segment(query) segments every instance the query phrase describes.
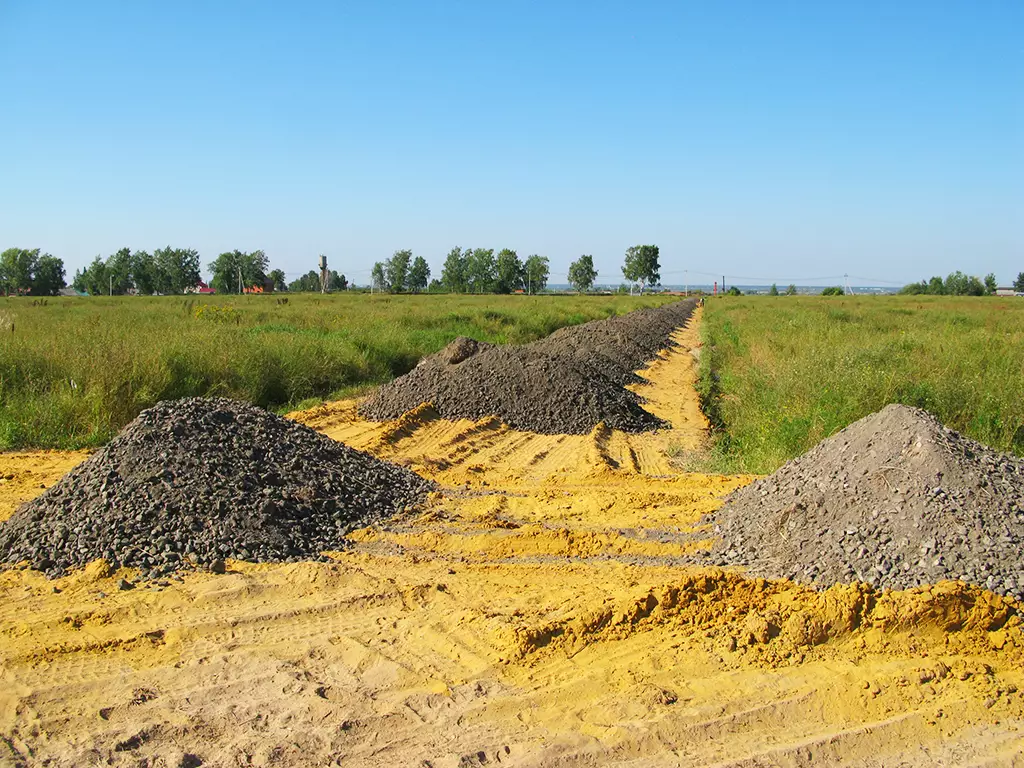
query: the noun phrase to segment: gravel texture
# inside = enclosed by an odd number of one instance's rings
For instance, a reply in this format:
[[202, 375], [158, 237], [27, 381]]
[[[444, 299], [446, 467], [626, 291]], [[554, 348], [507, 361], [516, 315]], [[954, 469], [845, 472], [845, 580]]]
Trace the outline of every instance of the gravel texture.
[[353, 529], [382, 520], [422, 501], [433, 485], [409, 471], [347, 447], [301, 425], [251, 405], [224, 399], [195, 398], [163, 402], [143, 412], [104, 448], [67, 474], [60, 482], [19, 509], [0, 529], [0, 562], [14, 563], [25, 560], [52, 576], [102, 557], [114, 564], [138, 567], [153, 577], [187, 565], [220, 568], [224, 558], [271, 562], [305, 559], [345, 547], [344, 536]]
[[746, 565], [753, 575], [788, 578], [823, 586], [859, 580], [876, 586], [902, 589], [946, 579], [959, 579], [1024, 600], [1024, 461], [995, 451], [944, 426], [926, 411], [899, 405], [892, 405], [856, 422], [772, 474], [730, 495], [724, 507], [710, 519], [719, 538], [710, 555], [714, 563]]
[[697, 300], [690, 299], [653, 309], [647, 309], [563, 329], [542, 340], [519, 346], [495, 346], [460, 337], [436, 355], [424, 359], [413, 371], [382, 387], [361, 406], [360, 413], [371, 420], [392, 420], [429, 401], [443, 418], [480, 419], [495, 415], [511, 427], [546, 434], [586, 434], [601, 422], [614, 429], [630, 432], [653, 430], [665, 424], [642, 407], [643, 399], [623, 386], [641, 380], [634, 373], [672, 343], [669, 336], [689, 319]]

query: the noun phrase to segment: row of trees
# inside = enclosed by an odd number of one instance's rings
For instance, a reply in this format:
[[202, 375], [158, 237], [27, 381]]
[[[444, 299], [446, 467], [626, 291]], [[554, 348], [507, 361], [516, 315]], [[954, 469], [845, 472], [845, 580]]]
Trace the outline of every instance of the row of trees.
[[899, 293], [913, 295], [963, 295], [978, 296], [994, 294], [997, 287], [996, 277], [991, 273], [985, 276], [984, 281], [976, 276], [969, 276], [958, 270], [950, 274], [944, 279], [939, 276], [934, 276], [927, 282], [923, 280], [917, 283], [912, 283], [903, 287]]
[[128, 248], [122, 248], [104, 260], [98, 255], [86, 269], [77, 270], [73, 278], [72, 285], [76, 290], [95, 295], [109, 294], [120, 295], [135, 292], [145, 295], [157, 294], [179, 294], [197, 285], [201, 278], [199, 253], [193, 249], [173, 248], [169, 246], [150, 253], [146, 251], [132, 251]]
[[[430, 280], [431, 271], [425, 259], [407, 250], [396, 251], [388, 260], [374, 263], [371, 272], [371, 284], [374, 289], [393, 292], [444, 291], [456, 293], [512, 293], [520, 290], [533, 293], [546, 289], [550, 274], [550, 263], [548, 257], [532, 254], [522, 261], [515, 250], [504, 248], [495, 255], [494, 249], [456, 247], [449, 252], [443, 264], [440, 279]], [[638, 245], [627, 250], [622, 270], [627, 280], [639, 287], [641, 294], [645, 287], [658, 284], [660, 280], [659, 247], [654, 245]], [[569, 284], [577, 291], [586, 292], [592, 288], [598, 275], [591, 255], [583, 255], [570, 265], [568, 275]]]
[[0, 292], [6, 295], [15, 294], [26, 294], [40, 296], [56, 295], [60, 290], [66, 287], [64, 265], [62, 260], [49, 254], [41, 254], [39, 249], [8, 248], [0, 256]]
[[371, 271], [371, 285], [372, 289], [381, 291], [400, 292], [408, 291], [419, 292], [427, 289], [431, 271], [425, 259], [421, 255], [414, 258], [411, 250], [406, 249], [397, 251], [390, 258], [383, 262], [376, 262]]
[[[151, 253], [123, 248], [104, 260], [98, 255], [87, 268], [76, 272], [72, 284], [75, 289], [92, 295], [137, 293], [145, 295], [158, 294], [180, 294], [197, 286], [201, 280], [199, 253], [194, 250], [168, 247]], [[211, 287], [220, 294], [236, 294], [255, 286], [263, 288], [269, 281], [276, 291], [320, 291], [320, 276], [314, 270], [289, 284], [283, 270], [270, 268], [269, 260], [264, 251], [243, 252], [236, 249], [221, 254], [206, 266], [212, 276]], [[336, 271], [330, 271], [330, 290], [345, 290], [348, 286], [347, 278]]]

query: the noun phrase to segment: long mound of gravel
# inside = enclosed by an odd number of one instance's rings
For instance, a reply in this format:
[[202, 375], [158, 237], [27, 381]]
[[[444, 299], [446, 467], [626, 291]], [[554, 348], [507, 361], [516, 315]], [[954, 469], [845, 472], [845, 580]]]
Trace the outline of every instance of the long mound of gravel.
[[143, 412], [102, 450], [89, 458], [38, 498], [23, 505], [0, 529], [0, 563], [26, 560], [51, 576], [101, 557], [114, 564], [141, 568], [152, 577], [188, 565], [209, 566], [226, 557], [255, 561], [285, 561], [309, 558], [344, 546], [344, 536], [351, 530], [384, 519], [422, 501], [432, 485], [414, 473], [342, 445], [306, 427], [248, 404], [224, 399], [198, 398], [163, 402]]
[[634, 433], [663, 427], [665, 423], [642, 408], [643, 399], [623, 386], [640, 380], [634, 373], [671, 343], [670, 335], [690, 318], [697, 301], [692, 299], [562, 329], [542, 340], [519, 346], [494, 346], [461, 337], [437, 354], [424, 359], [413, 371], [380, 388], [359, 410], [367, 419], [392, 420], [428, 401], [443, 418], [479, 419], [494, 415], [513, 428], [548, 434], [586, 434], [602, 421], [612, 428]]
[[995, 451], [946, 427], [926, 411], [899, 405], [891, 405], [851, 425], [769, 476], [732, 494], [712, 519], [719, 537], [710, 557], [719, 564], [743, 564], [755, 575], [788, 578], [824, 586], [857, 580], [883, 587], [901, 589], [945, 579], [959, 579], [1024, 600], [1024, 461]]

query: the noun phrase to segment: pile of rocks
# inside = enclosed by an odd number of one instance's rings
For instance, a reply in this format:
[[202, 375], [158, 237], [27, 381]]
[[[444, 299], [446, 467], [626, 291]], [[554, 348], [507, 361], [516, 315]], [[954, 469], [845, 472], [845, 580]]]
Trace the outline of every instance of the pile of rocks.
[[925, 411], [900, 405], [893, 405], [856, 422], [772, 474], [730, 495], [724, 507], [711, 518], [718, 539], [711, 553], [713, 563], [745, 565], [755, 575], [798, 580], [824, 586], [857, 580], [877, 586], [901, 589], [945, 579], [959, 579], [1024, 600], [1024, 461], [992, 450], [946, 427]]
[[542, 340], [527, 345], [499, 347], [460, 337], [439, 353], [423, 360], [413, 371], [380, 388], [359, 410], [367, 419], [392, 420], [428, 401], [443, 418], [479, 419], [494, 415], [513, 428], [548, 434], [586, 434], [601, 422], [614, 429], [635, 432], [657, 429], [665, 424], [643, 408], [643, 399], [623, 386], [640, 380], [634, 373], [672, 343], [669, 336], [689, 319], [697, 301], [685, 300], [654, 309], [647, 309], [563, 329]]
[[253, 561], [285, 561], [314, 557], [326, 550], [343, 549], [347, 532], [387, 518], [423, 501], [432, 485], [414, 473], [342, 445], [306, 427], [248, 404], [224, 399], [196, 398], [162, 403], [142, 413], [102, 450], [89, 458], [38, 498], [22, 506], [0, 529], [0, 561], [10, 563], [25, 561], [53, 576], [99, 558], [157, 575], [185, 566], [209, 566], [227, 557]]

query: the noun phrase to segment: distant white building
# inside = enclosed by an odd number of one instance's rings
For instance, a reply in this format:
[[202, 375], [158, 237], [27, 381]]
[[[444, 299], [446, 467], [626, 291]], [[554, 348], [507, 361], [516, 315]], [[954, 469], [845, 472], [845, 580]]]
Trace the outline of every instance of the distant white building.
[[1024, 294], [1015, 291], [1014, 287], [998, 287], [995, 292], [995, 296], [1024, 296]]

